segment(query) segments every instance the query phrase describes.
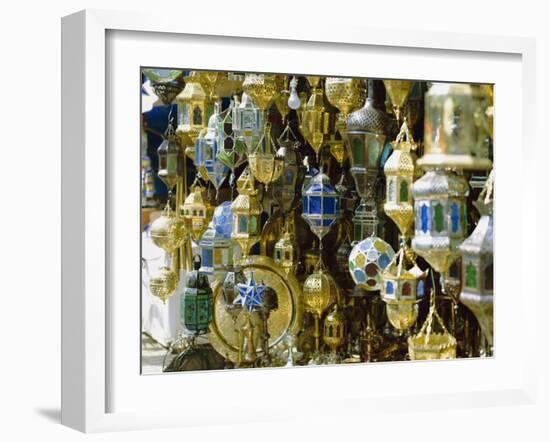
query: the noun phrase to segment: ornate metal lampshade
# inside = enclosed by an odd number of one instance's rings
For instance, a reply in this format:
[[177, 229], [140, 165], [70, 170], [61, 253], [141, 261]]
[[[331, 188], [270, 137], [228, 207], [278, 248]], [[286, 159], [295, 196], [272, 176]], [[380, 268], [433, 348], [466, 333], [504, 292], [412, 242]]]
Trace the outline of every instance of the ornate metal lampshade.
[[171, 120], [164, 135], [164, 139], [157, 151], [159, 166], [158, 176], [166, 186], [170, 194], [177, 182], [178, 176], [181, 170], [183, 159], [183, 154], [181, 149], [176, 140], [176, 137]]
[[331, 105], [339, 109], [339, 113], [336, 123], [336, 127], [341, 134], [342, 138], [346, 138], [347, 128], [347, 116], [353, 111], [361, 107], [365, 101], [366, 95], [366, 89], [364, 84], [364, 80], [355, 78], [327, 77], [325, 80], [325, 93], [328, 100]]
[[264, 113], [268, 110], [276, 95], [279, 94], [283, 87], [282, 84], [282, 77], [272, 74], [246, 74], [242, 87], [244, 92], [251, 97], [254, 101]]
[[152, 294], [161, 299], [165, 303], [168, 298], [174, 294], [177, 288], [179, 280], [177, 273], [168, 267], [164, 266], [160, 270], [158, 274], [150, 278], [149, 283], [149, 288]]
[[405, 103], [412, 89], [414, 82], [405, 80], [383, 80], [386, 91], [389, 96], [393, 106], [394, 112], [396, 116], [398, 123], [400, 120]]
[[298, 247], [296, 242], [292, 238], [288, 228], [285, 228], [282, 238], [278, 241], [276, 243], [274, 247], [274, 260], [284, 269], [287, 274], [296, 272], [298, 261]]
[[284, 164], [284, 158], [279, 156], [271, 136], [271, 124], [267, 122], [264, 128], [264, 132], [253, 151], [249, 153], [248, 158], [250, 170], [256, 179], [266, 185], [267, 185], [280, 177], [282, 173]]
[[184, 222], [170, 207], [167, 203], [160, 217], [152, 222], [150, 232], [150, 236], [154, 244], [166, 251], [168, 253], [170, 253], [182, 246], [185, 240], [187, 232]]
[[444, 170], [431, 170], [413, 184], [413, 194], [415, 201], [415, 212], [416, 216], [415, 235], [412, 241], [412, 249], [421, 256], [439, 273], [446, 273], [453, 262], [460, 254], [458, 247], [465, 237], [467, 231], [466, 208], [465, 198], [469, 191], [468, 184], [463, 177]]
[[382, 274], [386, 268], [394, 260], [395, 253], [391, 246], [383, 240], [375, 236], [372, 236], [356, 244], [353, 248], [349, 256], [349, 271], [354, 282], [359, 286], [369, 291], [381, 290], [382, 285]]
[[426, 169], [442, 167], [473, 170], [487, 170], [491, 168], [492, 164], [490, 160], [482, 155], [477, 138], [478, 127], [475, 120], [476, 102], [474, 98], [471, 86], [467, 84], [441, 83], [434, 83], [425, 96], [425, 115], [424, 138], [425, 149], [424, 154], [418, 161], [418, 165]]
[[302, 192], [303, 204], [303, 212], [302, 216], [308, 223], [313, 233], [321, 240], [330, 230], [332, 226], [340, 216], [340, 198], [338, 193], [331, 183], [329, 177], [322, 172], [320, 172], [312, 178], [309, 184]]
[[255, 188], [255, 181], [248, 168], [246, 168], [238, 179], [237, 186], [239, 194], [233, 202], [231, 208], [233, 215], [233, 227], [231, 237], [240, 245], [243, 256], [248, 255], [250, 248], [260, 240], [260, 215], [262, 211], [262, 207], [257, 197], [257, 191]]
[[144, 74], [148, 77], [151, 82], [151, 85], [155, 93], [162, 101], [166, 105], [171, 104], [175, 97], [181, 92], [185, 85], [181, 70], [161, 69], [144, 69]]
[[197, 181], [192, 187], [190, 193], [180, 208], [180, 215], [183, 216], [187, 229], [194, 241], [199, 241], [202, 235], [207, 228], [213, 213], [213, 209], [209, 201], [206, 190]]
[[206, 333], [213, 316], [213, 294], [206, 274], [200, 271], [201, 263], [200, 257], [196, 256], [194, 260], [194, 270], [190, 272], [185, 290], [181, 300], [181, 321], [184, 328], [193, 335], [198, 335]]
[[320, 81], [319, 77], [306, 77], [313, 89], [309, 99], [301, 112], [300, 130], [305, 140], [307, 141], [318, 156], [321, 149], [328, 141], [333, 123], [332, 116], [327, 110], [324, 99], [324, 94], [323, 90], [320, 86]]

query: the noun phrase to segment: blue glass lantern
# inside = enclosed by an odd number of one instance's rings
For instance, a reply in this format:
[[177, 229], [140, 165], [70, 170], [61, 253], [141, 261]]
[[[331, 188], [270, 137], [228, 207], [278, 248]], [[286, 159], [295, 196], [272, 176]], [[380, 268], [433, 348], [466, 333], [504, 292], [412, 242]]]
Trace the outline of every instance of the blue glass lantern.
[[187, 282], [187, 286], [181, 299], [181, 309], [180, 309], [182, 325], [188, 332], [196, 336], [207, 332], [210, 323], [213, 317], [213, 294], [207, 276], [200, 271], [201, 263], [201, 258], [195, 255], [194, 262], [194, 271], [191, 271]]
[[210, 276], [215, 276], [225, 274], [226, 267], [233, 264], [235, 251], [234, 244], [231, 238], [231, 234], [233, 219], [230, 201], [226, 201], [217, 207], [214, 212], [213, 218], [204, 234], [203, 234], [199, 243], [202, 261], [201, 271]]
[[218, 104], [216, 102], [214, 114], [210, 118], [206, 132], [203, 131], [195, 141], [195, 152], [194, 165], [200, 170], [204, 170], [207, 176], [205, 178], [209, 179], [218, 191], [227, 176], [229, 168], [218, 160], [218, 143], [219, 139], [217, 130], [218, 126], [218, 121], [220, 117]]
[[340, 217], [340, 196], [330, 181], [329, 177], [320, 171], [316, 176], [312, 178], [309, 184], [302, 193], [303, 203], [303, 212], [302, 216], [308, 223], [313, 233], [321, 240], [329, 232], [331, 227]]

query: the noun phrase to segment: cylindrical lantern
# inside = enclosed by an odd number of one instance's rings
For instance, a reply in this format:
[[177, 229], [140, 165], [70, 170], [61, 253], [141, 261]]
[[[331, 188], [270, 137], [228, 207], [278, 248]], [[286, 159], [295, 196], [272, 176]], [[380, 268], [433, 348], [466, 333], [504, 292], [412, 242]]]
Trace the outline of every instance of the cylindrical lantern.
[[442, 170], [430, 170], [421, 178], [414, 183], [413, 188], [414, 203], [416, 218], [415, 229], [415, 235], [412, 241], [412, 249], [421, 256], [439, 273], [446, 273], [453, 262], [460, 254], [458, 247], [465, 237], [467, 230], [466, 207], [465, 199], [469, 191], [468, 184], [463, 177], [451, 172]]
[[181, 149], [177, 142], [173, 127], [170, 121], [168, 127], [164, 136], [164, 140], [157, 150], [159, 164], [158, 177], [164, 182], [170, 194], [176, 184], [183, 159], [183, 154]]
[[425, 96], [424, 155], [418, 161], [418, 165], [424, 168], [452, 168], [474, 170], [487, 170], [491, 168], [492, 164], [490, 160], [482, 156], [477, 138], [477, 130], [475, 118], [476, 105], [471, 86], [467, 84], [447, 83], [434, 83]]
[[260, 215], [262, 211], [262, 207], [257, 197], [257, 191], [255, 188], [254, 179], [247, 167], [238, 179], [237, 186], [239, 194], [233, 202], [231, 208], [233, 216], [233, 227], [231, 237], [240, 245], [243, 256], [248, 255], [250, 248], [260, 240]]
[[201, 262], [200, 257], [196, 256], [194, 260], [194, 270], [190, 272], [185, 290], [181, 300], [181, 319], [183, 327], [189, 332], [194, 335], [198, 335], [206, 333], [209, 325], [213, 317], [213, 294], [207, 276], [199, 270], [201, 266]]
[[345, 343], [346, 323], [346, 319], [342, 311], [336, 303], [333, 308], [326, 315], [323, 326], [323, 341], [331, 350], [333, 357], [329, 358], [329, 362], [338, 362], [339, 358], [336, 356], [338, 349]]

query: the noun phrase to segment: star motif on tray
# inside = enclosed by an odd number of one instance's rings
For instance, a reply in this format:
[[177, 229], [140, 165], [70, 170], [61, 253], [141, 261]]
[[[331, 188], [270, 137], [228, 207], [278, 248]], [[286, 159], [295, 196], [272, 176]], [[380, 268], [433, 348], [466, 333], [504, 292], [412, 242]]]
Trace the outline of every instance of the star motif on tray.
[[246, 284], [241, 283], [237, 284], [238, 295], [234, 301], [234, 304], [240, 304], [244, 308], [250, 311], [254, 310], [262, 306], [263, 298], [266, 287], [264, 284], [257, 284], [254, 279], [253, 274], [247, 280]]

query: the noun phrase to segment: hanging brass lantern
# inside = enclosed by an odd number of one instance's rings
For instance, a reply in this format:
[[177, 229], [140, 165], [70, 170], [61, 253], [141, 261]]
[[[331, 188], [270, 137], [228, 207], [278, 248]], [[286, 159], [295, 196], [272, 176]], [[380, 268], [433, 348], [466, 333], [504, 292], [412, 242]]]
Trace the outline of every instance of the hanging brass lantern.
[[328, 100], [331, 105], [339, 109], [339, 112], [336, 123], [336, 128], [340, 133], [342, 139], [345, 139], [347, 134], [347, 120], [349, 113], [361, 107], [365, 101], [366, 95], [366, 90], [364, 84], [364, 80], [355, 78], [326, 77], [325, 82], [325, 93]]
[[437, 272], [445, 274], [451, 265], [460, 254], [458, 247], [464, 239], [467, 232], [466, 205], [465, 198], [469, 192], [468, 184], [464, 178], [454, 173], [442, 170], [430, 170], [421, 178], [414, 183], [413, 188], [414, 203], [416, 217], [415, 228], [415, 235], [412, 241], [412, 247], [416, 253], [424, 258]]
[[340, 298], [339, 289], [336, 282], [332, 276], [324, 270], [321, 264], [304, 282], [303, 291], [303, 296], [305, 309], [314, 316], [315, 324], [314, 334], [315, 344], [315, 350], [318, 354], [320, 347], [320, 320], [325, 310], [333, 304], [337, 303]]
[[[435, 296], [432, 291], [430, 302], [430, 309], [427, 317], [418, 334], [408, 338], [408, 342], [409, 356], [411, 360], [427, 360], [450, 359], [456, 358], [456, 352], [457, 340], [447, 330], [435, 307]], [[437, 327], [441, 331], [436, 331]]]
[[392, 103], [394, 112], [396, 116], [397, 122], [399, 123], [405, 104], [414, 84], [414, 81], [400, 80], [383, 80], [384, 85], [387, 93]]
[[149, 288], [152, 294], [161, 299], [165, 303], [168, 298], [174, 294], [177, 288], [179, 280], [177, 273], [173, 270], [168, 267], [164, 266], [160, 270], [159, 274], [150, 278], [149, 283]]
[[236, 100], [232, 100], [229, 107], [225, 110], [221, 112], [217, 121], [217, 142], [218, 146], [217, 153], [217, 158], [220, 163], [228, 167], [233, 173], [237, 167], [238, 167], [246, 161], [246, 146], [243, 142], [235, 140], [235, 135], [233, 129], [233, 116]]
[[161, 69], [144, 69], [143, 72], [149, 79], [155, 94], [161, 99], [163, 104], [170, 105], [176, 96], [181, 92], [185, 85], [181, 70]]
[[243, 92], [242, 97], [242, 102], [238, 102], [237, 98], [235, 98], [235, 106], [232, 111], [232, 124], [235, 142], [239, 142], [245, 145], [249, 151], [255, 147], [263, 132], [264, 117], [261, 111], [256, 105], [250, 96]]
[[202, 129], [206, 126], [209, 117], [208, 113], [207, 96], [201, 84], [198, 80], [198, 73], [192, 71], [190, 76], [186, 78], [186, 86], [176, 98], [178, 105], [178, 126], [176, 132], [182, 141], [184, 147], [190, 146], [194, 146], [195, 141]]
[[384, 212], [394, 221], [403, 237], [407, 235], [411, 227], [414, 220], [414, 211], [412, 193], [412, 187], [415, 167], [413, 158], [410, 152], [415, 150], [416, 146], [409, 132], [406, 122], [404, 122], [396, 141], [392, 142], [393, 151], [384, 166], [384, 172], [386, 176], [386, 200], [384, 206]]
[[207, 333], [209, 325], [213, 317], [213, 294], [207, 277], [205, 273], [201, 272], [201, 260], [199, 256], [195, 256], [194, 263], [194, 270], [190, 272], [184, 293], [181, 299], [180, 311], [182, 324], [185, 330], [195, 336]]
[[328, 142], [331, 130], [332, 122], [332, 115], [327, 111], [324, 100], [324, 92], [320, 85], [320, 77], [306, 77], [313, 89], [309, 99], [305, 105], [301, 113], [300, 130], [305, 140], [307, 141], [318, 156], [322, 147]]
[[248, 168], [246, 168], [237, 181], [237, 187], [239, 194], [233, 202], [231, 208], [233, 216], [233, 227], [231, 237], [240, 245], [243, 257], [247, 256], [251, 247], [260, 240], [260, 215], [262, 211], [262, 207], [257, 197], [257, 191], [255, 188], [255, 181]]
[[423, 271], [415, 264], [410, 269], [405, 268], [406, 262], [406, 256], [405, 249], [401, 248], [390, 265], [386, 268], [382, 274], [381, 298], [386, 304], [386, 310], [388, 319], [395, 328], [401, 331], [407, 330], [415, 323], [418, 316], [418, 302], [423, 298], [425, 289], [425, 281], [428, 271]]
[[292, 238], [289, 229], [287, 225], [285, 225], [285, 230], [281, 239], [275, 243], [274, 250], [274, 260], [284, 269], [287, 274], [296, 272], [298, 263], [298, 247], [296, 243]]
[[274, 143], [271, 137], [271, 124], [266, 121], [263, 135], [258, 142], [255, 148], [248, 156], [250, 170], [256, 179], [266, 185], [267, 185], [280, 177], [282, 173], [284, 164], [284, 158], [279, 155], [274, 146]]
[[203, 188], [197, 181], [192, 187], [190, 193], [180, 208], [180, 215], [183, 216], [187, 229], [194, 241], [199, 241], [202, 235], [207, 228], [213, 214], [213, 209], [209, 201], [206, 189]]
[[335, 363], [340, 362], [341, 359], [338, 354], [338, 349], [345, 343], [346, 329], [346, 319], [340, 307], [336, 303], [328, 313], [325, 318], [323, 326], [323, 341], [331, 350], [328, 361], [330, 363]]
[[479, 323], [484, 335], [491, 347], [493, 343], [493, 274], [493, 204], [492, 197], [493, 177], [492, 172], [483, 191], [475, 204], [481, 216], [473, 232], [459, 247], [462, 258], [462, 289], [459, 300], [472, 311]]
[[150, 232], [150, 236], [154, 244], [166, 251], [168, 253], [172, 252], [183, 245], [187, 232], [184, 222], [170, 207], [168, 202], [162, 213], [151, 225]]
[[242, 85], [244, 81], [245, 75], [240, 73], [233, 72], [229, 72], [217, 82], [216, 87], [216, 95], [219, 97], [231, 97], [241, 92], [242, 90]]
[[475, 101], [471, 86], [467, 84], [441, 83], [434, 83], [425, 96], [424, 155], [419, 159], [417, 164], [425, 169], [434, 168], [451, 168], [473, 170], [487, 170], [491, 168], [492, 164], [490, 160], [482, 156], [477, 138], [477, 131], [475, 119]]
[[288, 100], [290, 95], [290, 91], [288, 89], [288, 79], [286, 75], [277, 75], [277, 83], [280, 85], [281, 89], [275, 96], [274, 101], [276, 107], [282, 118], [284, 122], [290, 110], [288, 104]]
[[251, 97], [256, 104], [265, 114], [269, 108], [277, 94], [279, 94], [282, 88], [281, 79], [279, 79], [277, 75], [271, 74], [246, 74], [242, 87], [244, 92]]

